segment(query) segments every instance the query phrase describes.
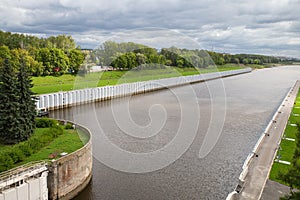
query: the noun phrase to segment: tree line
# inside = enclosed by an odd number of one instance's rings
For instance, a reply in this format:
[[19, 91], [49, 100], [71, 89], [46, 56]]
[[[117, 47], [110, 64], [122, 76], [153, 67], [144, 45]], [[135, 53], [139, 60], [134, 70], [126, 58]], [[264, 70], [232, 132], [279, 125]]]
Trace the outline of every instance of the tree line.
[[109, 66], [117, 70], [127, 70], [134, 69], [138, 70], [144, 68], [163, 68], [166, 66], [170, 66], [183, 68], [188, 67], [206, 68], [212, 65], [222, 65], [230, 63], [235, 64], [256, 64], [261, 65], [271, 63], [281, 63], [286, 59], [272, 56], [245, 54], [237, 54], [233, 55], [225, 53], [221, 53], [196, 49], [192, 50], [188, 49], [182, 49], [175, 47], [171, 47], [159, 49], [152, 48], [144, 45], [131, 42], [125, 42], [119, 43], [112, 41], [107, 41], [94, 50], [83, 51], [76, 44], [74, 40], [71, 36], [63, 35], [53, 36], [46, 38], [40, 38], [33, 36], [0, 31], [0, 65], [6, 59], [11, 60], [12, 65], [16, 67], [20, 62], [20, 58], [22, 57], [24, 65], [30, 75], [35, 76], [60, 75], [67, 73], [76, 74], [82, 65], [89, 67], [94, 65]]
[[7, 32], [0, 31], [0, 64], [3, 64], [4, 60], [9, 59], [15, 69], [20, 63], [20, 58], [22, 58], [25, 69], [33, 76], [60, 75], [67, 73], [77, 74], [80, 66], [83, 62], [85, 58], [84, 54], [76, 44], [74, 40], [71, 36], [63, 35], [53, 36], [46, 38], [39, 38], [35, 36], [26, 35], [22, 34], [14, 34]]
[[106, 41], [96, 49], [90, 52], [89, 55], [88, 62], [93, 63], [93, 65], [110, 66], [118, 70], [139, 69], [146, 65], [151, 68], [158, 68], [166, 66], [171, 66], [184, 68], [185, 67], [191, 67], [206, 68], [212, 65], [222, 65], [230, 63], [235, 64], [242, 64], [246, 65], [251, 64], [257, 64], [259, 65], [271, 63], [280, 63], [286, 60], [278, 57], [271, 56], [248, 54], [237, 54], [233, 55], [225, 53], [220, 53], [196, 49], [195, 50], [185, 49], [181, 49], [176, 47], [172, 47], [159, 49], [152, 48], [147, 46], [130, 42], [117, 43], [113, 41]]

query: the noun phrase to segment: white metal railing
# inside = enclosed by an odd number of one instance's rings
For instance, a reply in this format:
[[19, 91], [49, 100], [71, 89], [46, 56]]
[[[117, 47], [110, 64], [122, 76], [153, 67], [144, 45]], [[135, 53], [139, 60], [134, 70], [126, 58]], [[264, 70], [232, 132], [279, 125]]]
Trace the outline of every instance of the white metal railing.
[[26, 178], [30, 178], [30, 177], [47, 170], [47, 163], [44, 161], [35, 161], [17, 167], [0, 173], [0, 190], [8, 186], [18, 182]]
[[169, 78], [153, 80], [138, 82], [121, 84], [112, 86], [108, 86], [93, 88], [89, 88], [64, 92], [60, 92], [48, 94], [40, 95], [36, 103], [37, 109], [47, 108], [50, 109], [56, 109], [69, 106], [76, 104], [80, 104], [90, 102], [132, 95], [140, 93], [144, 93], [165, 88], [177, 86], [196, 82], [205, 81], [213, 79], [220, 78], [228, 76], [236, 75], [244, 73], [251, 72], [251, 68], [246, 68], [244, 69], [227, 71], [202, 74], [189, 76], [185, 76]]

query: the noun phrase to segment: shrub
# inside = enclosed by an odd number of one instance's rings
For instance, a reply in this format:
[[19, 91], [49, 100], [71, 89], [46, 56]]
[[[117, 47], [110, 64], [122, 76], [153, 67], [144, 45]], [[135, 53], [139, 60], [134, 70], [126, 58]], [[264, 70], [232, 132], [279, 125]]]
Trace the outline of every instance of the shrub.
[[58, 137], [58, 136], [63, 134], [63, 129], [59, 126], [54, 126], [49, 129], [49, 130], [52, 135], [54, 138]]
[[43, 118], [44, 119], [38, 119], [39, 126], [43, 126], [43, 128], [46, 126], [50, 125], [50, 128], [43, 130], [43, 134], [39, 135], [38, 136], [34, 135], [26, 141], [12, 146], [0, 152], [0, 172], [4, 171], [13, 167], [16, 163], [24, 161], [26, 157], [28, 157], [37, 152], [42, 148], [47, 145], [60, 135], [62, 135], [64, 130], [63, 130], [62, 126], [56, 125], [57, 121], [55, 120]]
[[46, 144], [40, 141], [42, 140], [35, 138], [31, 138], [28, 142], [29, 145], [32, 151], [32, 153], [35, 153], [39, 151], [39, 150]]
[[36, 127], [39, 128], [47, 128], [51, 127], [56, 126], [57, 122], [56, 120], [47, 118], [36, 118]]
[[25, 156], [21, 149], [17, 146], [14, 146], [14, 147], [7, 151], [7, 155], [12, 159], [13, 163], [17, 163], [23, 161], [25, 158]]
[[14, 164], [12, 158], [8, 155], [6, 151], [2, 152], [0, 152], [0, 172], [10, 169], [13, 165]]
[[26, 157], [28, 157], [32, 154], [32, 150], [28, 142], [23, 142], [25, 143], [22, 143], [18, 145], [19, 149], [23, 152]]
[[65, 127], [65, 129], [73, 129], [73, 124], [69, 123], [67, 123]]

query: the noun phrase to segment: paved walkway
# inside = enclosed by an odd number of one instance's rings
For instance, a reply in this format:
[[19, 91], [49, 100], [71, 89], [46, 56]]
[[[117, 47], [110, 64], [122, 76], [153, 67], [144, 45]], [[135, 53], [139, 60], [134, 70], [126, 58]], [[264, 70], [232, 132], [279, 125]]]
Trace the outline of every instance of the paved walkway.
[[275, 156], [276, 151], [280, 142], [282, 134], [285, 128], [298, 91], [300, 81], [298, 81], [295, 86], [293, 90], [285, 99], [283, 103], [284, 106], [280, 107], [279, 111], [281, 111], [274, 120], [268, 131], [268, 135], [262, 141], [257, 153], [258, 157], [254, 157], [249, 167], [249, 171], [245, 179], [244, 189], [238, 194], [238, 199], [252, 200], [250, 199], [256, 200], [260, 199], [267, 180], [269, 175], [270, 170]]
[[281, 184], [277, 182], [271, 180], [267, 180], [267, 182], [264, 188], [261, 198], [261, 200], [279, 200], [279, 198], [285, 196], [283, 195], [289, 194], [290, 190], [291, 189], [287, 186]]

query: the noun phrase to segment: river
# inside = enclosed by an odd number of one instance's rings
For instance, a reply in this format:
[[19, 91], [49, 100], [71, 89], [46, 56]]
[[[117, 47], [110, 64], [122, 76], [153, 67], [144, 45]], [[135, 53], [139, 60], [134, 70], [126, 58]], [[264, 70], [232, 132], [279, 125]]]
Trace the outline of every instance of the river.
[[[253, 71], [246, 74], [200, 83], [163, 90], [116, 100], [83, 105], [51, 112], [52, 117], [72, 120], [89, 128], [93, 135], [93, 178], [88, 187], [75, 198], [76, 200], [97, 199], [158, 199], [225, 199], [228, 193], [232, 191], [236, 185], [243, 163], [286, 94], [300, 76], [300, 66], [286, 66]], [[110, 145], [102, 141], [110, 141]], [[200, 149], [204, 150], [199, 156]]]

